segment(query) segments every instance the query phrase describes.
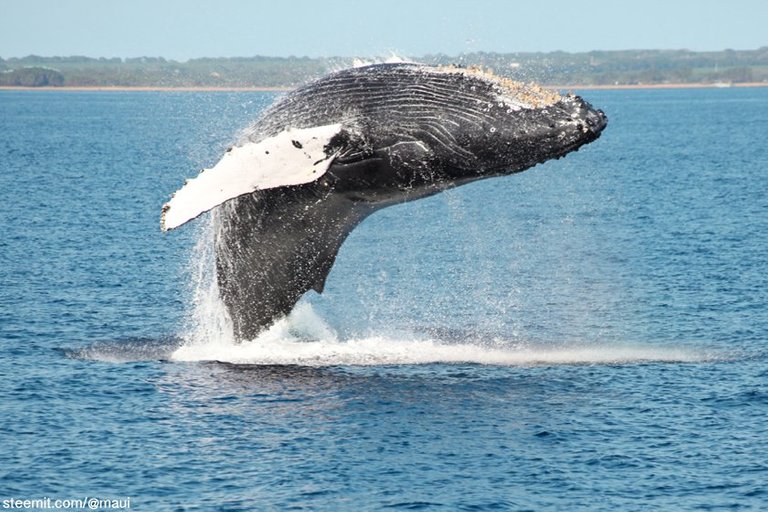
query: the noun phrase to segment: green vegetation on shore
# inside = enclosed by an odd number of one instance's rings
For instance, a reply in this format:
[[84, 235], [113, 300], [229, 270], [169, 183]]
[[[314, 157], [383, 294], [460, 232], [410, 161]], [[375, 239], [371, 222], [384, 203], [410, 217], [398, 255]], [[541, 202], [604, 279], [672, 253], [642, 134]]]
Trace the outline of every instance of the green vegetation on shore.
[[[498, 74], [525, 81], [535, 81], [547, 85], [650, 85], [674, 83], [688, 84], [768, 82], [768, 46], [753, 50], [727, 50], [716, 52], [696, 52], [685, 50], [652, 50], [596, 51], [585, 53], [552, 52], [548, 53], [471, 53], [458, 56], [426, 55], [412, 60], [432, 64], [476, 65], [491, 69]], [[261, 56], [242, 58], [203, 58], [180, 62], [153, 57], [129, 58], [49, 57], [29, 56], [22, 58], [0, 59], [0, 86], [38, 87], [43, 86], [96, 87], [291, 87], [334, 70], [350, 66], [354, 63], [352, 58], [282, 58]]]

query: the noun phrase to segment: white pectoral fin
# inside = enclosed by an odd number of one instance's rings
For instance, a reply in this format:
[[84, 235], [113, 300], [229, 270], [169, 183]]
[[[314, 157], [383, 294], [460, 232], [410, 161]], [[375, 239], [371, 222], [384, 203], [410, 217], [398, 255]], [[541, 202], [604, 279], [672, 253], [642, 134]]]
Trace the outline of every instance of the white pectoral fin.
[[228, 200], [259, 190], [308, 183], [316, 180], [326, 173], [336, 155], [326, 155], [325, 148], [333, 137], [341, 131], [340, 123], [304, 129], [289, 129], [257, 143], [247, 143], [229, 150], [213, 168], [203, 170], [196, 178], [190, 180], [162, 207], [161, 228], [165, 231], [178, 227]]

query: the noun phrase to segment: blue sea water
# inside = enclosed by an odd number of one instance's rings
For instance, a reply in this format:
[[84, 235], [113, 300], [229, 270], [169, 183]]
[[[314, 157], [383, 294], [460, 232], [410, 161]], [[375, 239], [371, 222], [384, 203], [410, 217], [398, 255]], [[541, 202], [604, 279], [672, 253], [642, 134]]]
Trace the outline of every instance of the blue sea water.
[[0, 92], [0, 505], [7, 499], [130, 498], [133, 510], [768, 510], [768, 90], [754, 89], [591, 91], [584, 96], [606, 111], [611, 121], [602, 138], [579, 152], [518, 175], [480, 182], [423, 200], [382, 210], [365, 221], [344, 244], [323, 295], [309, 294], [292, 317], [253, 343], [235, 347], [226, 340], [211, 283], [210, 234], [204, 219], [169, 235], [159, 232], [159, 208], [185, 179], [215, 162], [235, 136], [276, 97], [269, 93], [67, 92]]

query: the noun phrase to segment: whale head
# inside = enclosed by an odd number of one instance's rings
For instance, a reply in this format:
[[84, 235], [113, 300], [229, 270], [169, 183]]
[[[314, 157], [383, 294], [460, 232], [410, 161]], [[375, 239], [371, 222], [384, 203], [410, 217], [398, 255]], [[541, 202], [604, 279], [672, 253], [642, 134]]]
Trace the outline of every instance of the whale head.
[[[383, 104], [377, 108], [363, 106], [351, 116], [353, 126], [357, 123], [356, 117], [368, 118], [374, 109], [378, 124], [366, 127], [368, 135], [367, 145], [384, 149], [383, 156], [394, 155], [393, 167], [401, 167], [401, 174], [422, 173], [427, 182], [455, 185], [478, 179], [519, 172], [550, 159], [559, 158], [598, 138], [607, 124], [607, 117], [580, 97], [572, 94], [563, 95], [536, 85], [511, 80], [477, 68], [435, 67], [403, 64], [376, 65], [358, 71], [357, 84], [374, 81], [373, 89], [379, 89], [379, 75], [385, 75], [391, 84], [386, 98], [371, 97]], [[409, 176], [410, 183], [421, 182], [418, 176]], [[366, 72], [375, 75], [368, 79]]]
[[559, 158], [597, 139], [607, 124], [607, 118], [603, 112], [594, 108], [578, 95], [559, 96], [549, 103], [536, 103], [513, 109], [502, 103], [490, 107], [488, 113], [493, 120], [488, 126], [463, 128], [463, 146], [472, 156], [456, 160], [453, 171], [457, 177], [489, 177], [519, 172], [551, 159]]

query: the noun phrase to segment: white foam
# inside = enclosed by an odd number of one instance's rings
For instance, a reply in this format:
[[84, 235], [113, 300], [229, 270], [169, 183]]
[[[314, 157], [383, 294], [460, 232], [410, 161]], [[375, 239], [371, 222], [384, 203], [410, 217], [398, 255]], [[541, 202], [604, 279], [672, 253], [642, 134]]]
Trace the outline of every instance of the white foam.
[[179, 361], [218, 361], [239, 364], [274, 365], [335, 366], [406, 365], [444, 363], [468, 363], [488, 365], [513, 366], [579, 364], [628, 364], [646, 362], [699, 362], [710, 359], [704, 354], [686, 348], [633, 345], [602, 345], [546, 347], [507, 343], [492, 339], [487, 346], [477, 342], [450, 343], [435, 339], [421, 339], [416, 336], [401, 337], [373, 336], [343, 340], [306, 304], [300, 304], [289, 317], [280, 321], [255, 340], [238, 344], [229, 336], [199, 339], [178, 348], [170, 358]]
[[629, 364], [645, 362], [701, 362], [708, 359], [699, 354], [675, 348], [614, 347], [610, 346], [580, 347], [553, 349], [518, 348], [507, 349], [487, 348], [472, 344], [444, 344], [434, 340], [400, 340], [383, 337], [343, 340], [302, 341], [293, 339], [261, 339], [237, 345], [226, 345], [213, 343], [181, 347], [172, 355], [172, 359], [180, 361], [218, 361], [239, 364], [321, 366], [348, 366], [442, 364], [465, 363], [504, 366], [602, 364]]
[[464, 363], [503, 366], [599, 364], [629, 364], [647, 362], [701, 362], [708, 359], [701, 355], [675, 348], [611, 347], [578, 347], [555, 349], [495, 349], [469, 344], [445, 344], [432, 340], [399, 340], [382, 337], [372, 337], [343, 341], [322, 340], [309, 342], [286, 339], [259, 340], [238, 345], [226, 345], [212, 344], [181, 347], [170, 358], [180, 361], [218, 361], [239, 364], [321, 366], [360, 366], [383, 365], [448, 364]]

